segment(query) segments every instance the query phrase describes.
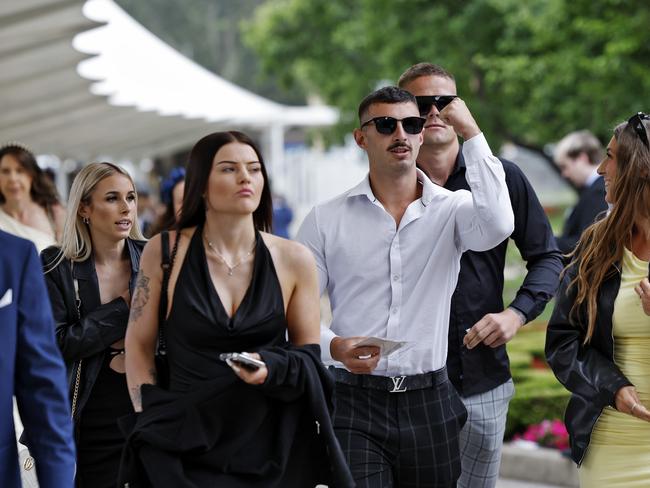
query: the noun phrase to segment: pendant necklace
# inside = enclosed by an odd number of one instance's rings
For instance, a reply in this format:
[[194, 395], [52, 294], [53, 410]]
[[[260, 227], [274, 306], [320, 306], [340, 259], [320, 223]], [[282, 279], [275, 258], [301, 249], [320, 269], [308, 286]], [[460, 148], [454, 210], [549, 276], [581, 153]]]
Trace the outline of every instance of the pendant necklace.
[[204, 236], [206, 242], [209, 248], [213, 251], [228, 270], [228, 275], [233, 277], [233, 271], [247, 260], [247, 258], [251, 256], [255, 250], [255, 246], [256, 242], [254, 242], [252, 247], [250, 251], [231, 266], [228, 262], [224, 257], [207, 238], [208, 237]]

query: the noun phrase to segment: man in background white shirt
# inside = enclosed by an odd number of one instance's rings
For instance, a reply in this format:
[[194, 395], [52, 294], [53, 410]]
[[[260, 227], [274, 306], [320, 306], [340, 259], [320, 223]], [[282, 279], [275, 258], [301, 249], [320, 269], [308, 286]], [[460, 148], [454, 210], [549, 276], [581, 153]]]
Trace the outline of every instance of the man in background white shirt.
[[[465, 408], [448, 379], [445, 370], [450, 299], [457, 282], [461, 253], [468, 249], [480, 251], [491, 249], [513, 232], [513, 216], [502, 166], [492, 152], [463, 100], [455, 98], [440, 115], [466, 141], [462, 149], [467, 165], [467, 178], [472, 191], [451, 192], [434, 184], [415, 165], [421, 143], [423, 123], [414, 96], [398, 87], [385, 87], [367, 96], [359, 106], [360, 128], [354, 131], [355, 142], [368, 154], [369, 174], [359, 185], [338, 197], [314, 208], [303, 222], [297, 239], [309, 247], [316, 257], [321, 291], [328, 290], [333, 314], [331, 327], [321, 330], [321, 348], [324, 361], [332, 366], [337, 383], [334, 425], [358, 487], [454, 487], [460, 472], [458, 433], [466, 418]], [[377, 347], [356, 347], [357, 343], [367, 336], [408, 342], [407, 346], [384, 358]]]

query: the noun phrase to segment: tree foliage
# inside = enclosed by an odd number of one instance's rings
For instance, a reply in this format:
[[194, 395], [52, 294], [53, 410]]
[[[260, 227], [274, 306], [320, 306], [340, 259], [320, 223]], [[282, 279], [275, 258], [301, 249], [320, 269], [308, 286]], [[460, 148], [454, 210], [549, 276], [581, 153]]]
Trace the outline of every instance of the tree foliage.
[[650, 3], [627, 0], [513, 0], [346, 0], [274, 0], [263, 3], [245, 26], [244, 39], [259, 55], [266, 73], [277, 78], [287, 87], [319, 95], [327, 102], [342, 108], [346, 129], [354, 124], [357, 105], [364, 96], [379, 85], [393, 83], [405, 69], [416, 62], [429, 61], [442, 65], [456, 76], [459, 94], [465, 99], [491, 140], [511, 140], [537, 149], [573, 130], [589, 127], [607, 142], [614, 124], [639, 110], [650, 110]]

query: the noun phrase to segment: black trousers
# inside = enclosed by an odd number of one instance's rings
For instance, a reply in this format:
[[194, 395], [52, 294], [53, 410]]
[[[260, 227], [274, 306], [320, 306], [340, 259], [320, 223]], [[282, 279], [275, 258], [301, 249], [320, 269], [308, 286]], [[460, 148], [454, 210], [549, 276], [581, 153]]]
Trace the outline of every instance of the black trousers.
[[334, 428], [358, 488], [454, 488], [461, 471], [459, 448], [459, 432], [467, 418], [466, 409], [445, 374], [443, 379], [426, 388], [398, 392], [336, 382]]

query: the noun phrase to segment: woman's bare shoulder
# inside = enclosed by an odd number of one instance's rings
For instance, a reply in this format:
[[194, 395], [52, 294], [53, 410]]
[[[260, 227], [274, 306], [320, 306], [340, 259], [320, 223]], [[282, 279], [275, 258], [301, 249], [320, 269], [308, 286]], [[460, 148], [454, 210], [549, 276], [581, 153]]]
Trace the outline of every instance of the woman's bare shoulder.
[[312, 254], [306, 246], [296, 241], [287, 239], [267, 233], [260, 232], [268, 249], [274, 257], [279, 259], [287, 266], [297, 271], [309, 266], [315, 266], [315, 261]]
[[[145, 255], [150, 259], [157, 258], [155, 259], [160, 260], [162, 253], [162, 248], [161, 243], [162, 237], [162, 233], [153, 236], [148, 240], [143, 252], [143, 259]], [[188, 228], [180, 230], [179, 248], [187, 245], [187, 242], [194, 233], [195, 227]], [[177, 231], [171, 229], [168, 234], [169, 244], [169, 251], [172, 252], [175, 241], [176, 241]]]

